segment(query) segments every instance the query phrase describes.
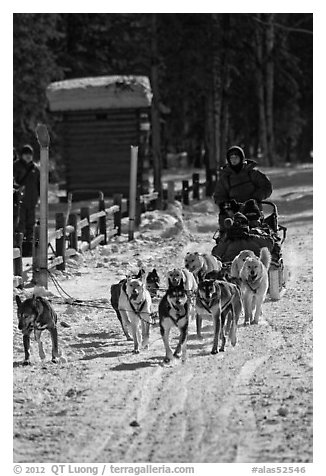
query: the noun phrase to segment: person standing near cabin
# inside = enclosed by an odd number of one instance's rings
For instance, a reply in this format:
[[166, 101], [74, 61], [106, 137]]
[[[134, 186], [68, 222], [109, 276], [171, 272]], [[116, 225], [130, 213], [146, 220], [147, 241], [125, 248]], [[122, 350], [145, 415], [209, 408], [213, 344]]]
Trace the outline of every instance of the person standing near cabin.
[[22, 232], [24, 235], [24, 241], [32, 243], [33, 229], [35, 222], [35, 210], [40, 194], [40, 172], [38, 167], [33, 160], [34, 152], [32, 147], [27, 144], [22, 147], [20, 158], [14, 162], [13, 167], [14, 185], [21, 191], [21, 199], [18, 224], [16, 231]]
[[246, 159], [243, 149], [238, 146], [232, 146], [227, 151], [227, 164], [223, 167], [216, 185], [214, 196], [215, 203], [220, 207], [219, 220], [220, 232], [224, 232], [224, 219], [229, 216], [227, 210], [230, 206], [230, 201], [243, 203], [250, 199], [254, 199], [261, 210], [261, 201], [267, 199], [272, 194], [272, 186], [270, 181], [267, 176], [256, 168], [257, 162], [251, 159]]

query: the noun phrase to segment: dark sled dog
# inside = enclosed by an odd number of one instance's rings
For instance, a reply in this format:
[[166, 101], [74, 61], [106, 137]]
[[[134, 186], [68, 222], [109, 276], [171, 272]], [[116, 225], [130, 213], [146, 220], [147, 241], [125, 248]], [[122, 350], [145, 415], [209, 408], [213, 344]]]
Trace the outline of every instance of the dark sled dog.
[[[179, 358], [181, 353], [183, 362], [186, 360], [186, 350], [189, 319], [189, 302], [188, 295], [183, 283], [182, 281], [180, 284], [169, 288], [161, 300], [158, 307], [160, 331], [165, 348], [166, 354], [164, 361], [165, 363], [169, 363], [174, 357]], [[175, 352], [173, 353], [169, 343], [169, 338], [170, 330], [175, 326], [178, 328], [180, 332], [179, 342], [178, 343]]]
[[18, 323], [18, 329], [22, 331], [23, 337], [23, 343], [25, 355], [24, 365], [30, 364], [30, 337], [32, 332], [34, 331], [35, 339], [38, 344], [40, 359], [45, 360], [45, 354], [41, 340], [41, 334], [43, 330], [47, 330], [50, 332], [52, 343], [52, 362], [56, 363], [59, 356], [58, 347], [57, 320], [57, 315], [49, 302], [45, 298], [37, 296], [21, 301], [20, 297], [16, 295]]
[[[213, 318], [214, 328], [214, 332], [213, 345], [211, 353], [215, 354], [220, 351], [224, 351], [226, 341], [225, 332], [229, 336], [232, 346], [236, 345], [237, 339], [236, 335], [238, 322], [242, 307], [241, 295], [239, 287], [235, 284], [226, 281], [210, 279], [205, 279], [198, 284], [198, 291], [196, 304], [197, 316], [197, 336], [201, 339], [201, 328], [203, 315], [207, 314]], [[218, 347], [220, 337], [221, 339], [221, 345], [220, 350]]]
[[152, 298], [157, 296], [157, 292], [159, 288], [160, 280], [160, 278], [155, 268], [147, 274], [146, 281], [146, 285], [149, 292]]

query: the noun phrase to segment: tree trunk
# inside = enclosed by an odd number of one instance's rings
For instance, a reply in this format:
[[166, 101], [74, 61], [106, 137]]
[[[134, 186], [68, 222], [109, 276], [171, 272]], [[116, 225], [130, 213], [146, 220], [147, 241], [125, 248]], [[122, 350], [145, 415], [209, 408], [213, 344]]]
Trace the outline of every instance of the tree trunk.
[[[268, 158], [268, 152], [267, 129], [266, 121], [265, 98], [265, 90], [264, 71], [263, 48], [263, 38], [264, 32], [262, 28], [257, 27], [256, 32], [256, 43], [257, 61], [258, 65], [257, 70], [257, 91], [258, 99], [259, 121], [259, 146], [260, 144], [263, 159], [262, 162], [266, 165]], [[257, 15], [260, 20], [260, 14], [257, 14]]]
[[274, 88], [274, 61], [273, 57], [274, 41], [274, 19], [275, 13], [270, 13], [272, 14], [268, 14], [268, 24], [266, 32], [266, 54], [267, 58], [266, 69], [266, 116], [267, 130], [268, 152], [268, 159], [269, 165], [274, 165], [274, 119], [273, 110]]
[[230, 25], [230, 14], [223, 14], [222, 45], [222, 97], [221, 120], [220, 149], [220, 154], [219, 167], [223, 166], [225, 163], [226, 151], [228, 143], [229, 129], [229, 100], [230, 78], [230, 65], [231, 61], [230, 56], [230, 34], [231, 30]]
[[158, 194], [157, 206], [161, 209], [162, 203], [162, 182], [161, 175], [162, 173], [160, 129], [159, 96], [158, 73], [158, 58], [157, 35], [157, 14], [153, 13], [151, 17], [151, 83], [153, 95], [151, 110], [152, 134], [153, 174], [154, 172], [154, 189]]
[[214, 162], [210, 161], [210, 168], [216, 170], [222, 165], [220, 149], [221, 139], [221, 123], [222, 101], [222, 92], [221, 69], [221, 57], [219, 39], [221, 24], [219, 14], [213, 13], [212, 16], [212, 87], [213, 109], [212, 113], [213, 125], [213, 130], [212, 145]]
[[205, 104], [205, 116], [206, 120], [205, 129], [205, 161], [204, 159], [205, 164], [206, 174], [211, 170], [216, 170], [217, 165], [215, 159], [214, 134], [214, 128], [213, 105], [213, 93], [212, 88], [207, 92]]

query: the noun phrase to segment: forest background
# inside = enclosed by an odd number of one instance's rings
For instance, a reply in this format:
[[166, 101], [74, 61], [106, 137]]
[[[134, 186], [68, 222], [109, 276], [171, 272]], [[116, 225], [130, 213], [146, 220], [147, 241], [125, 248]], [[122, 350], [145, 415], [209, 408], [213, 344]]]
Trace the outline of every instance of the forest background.
[[37, 146], [34, 129], [39, 121], [49, 125], [51, 138], [51, 156], [60, 171], [63, 161], [59, 151], [60, 139], [56, 134], [55, 117], [49, 111], [45, 91], [49, 83], [69, 78], [112, 75], [147, 75], [150, 79], [153, 92], [152, 120], [152, 161], [160, 168], [166, 166], [167, 153], [187, 152], [189, 165], [214, 170], [225, 162], [225, 148], [235, 143], [243, 146], [247, 156], [258, 158], [261, 165], [270, 166], [288, 162], [304, 162], [312, 160], [313, 137], [313, 13], [13, 13], [13, 141], [16, 148], [27, 142]]

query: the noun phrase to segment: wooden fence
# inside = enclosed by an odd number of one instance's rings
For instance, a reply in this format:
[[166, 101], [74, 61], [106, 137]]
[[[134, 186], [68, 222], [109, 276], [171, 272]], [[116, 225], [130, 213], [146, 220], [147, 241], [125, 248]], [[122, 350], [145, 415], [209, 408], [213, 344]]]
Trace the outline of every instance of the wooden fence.
[[[75, 213], [57, 213], [55, 217], [55, 230], [48, 233], [48, 246], [54, 251], [48, 262], [48, 270], [55, 268], [59, 270], [65, 270], [66, 260], [70, 257], [101, 245], [107, 244], [109, 239], [116, 235], [121, 235], [121, 218], [128, 216], [128, 208], [129, 204], [124, 202], [122, 194], [114, 194], [113, 199], [113, 205], [106, 209], [103, 195], [100, 195], [98, 211], [90, 214], [90, 207], [82, 207], [79, 214]], [[165, 183], [163, 187], [163, 205], [179, 200], [185, 205], [189, 205], [191, 200], [199, 200], [203, 198], [212, 196], [215, 186], [216, 174], [212, 173], [206, 175], [206, 180], [201, 183], [199, 173], [193, 173], [191, 181], [183, 179], [181, 188], [179, 182], [171, 180]], [[22, 256], [22, 247], [23, 237], [22, 233], [15, 233], [14, 239], [13, 258], [14, 286], [23, 287], [24, 275]], [[159, 195], [155, 192], [150, 194], [141, 195], [138, 199], [136, 210], [136, 225], [141, 224], [141, 214], [149, 208], [152, 210], [156, 208], [156, 201]], [[39, 225], [35, 225], [34, 230], [32, 265], [33, 281], [37, 283], [40, 266], [39, 261]]]
[[190, 205], [190, 199], [194, 200], [198, 200], [202, 199], [206, 197], [211, 197], [215, 189], [217, 174], [211, 171], [206, 174], [206, 180], [200, 182], [200, 173], [192, 173], [192, 180], [182, 180], [182, 188], [178, 187], [175, 180], [169, 180], [166, 185], [163, 189], [163, 198], [164, 202], [172, 203], [175, 200], [179, 200], [185, 205]]

